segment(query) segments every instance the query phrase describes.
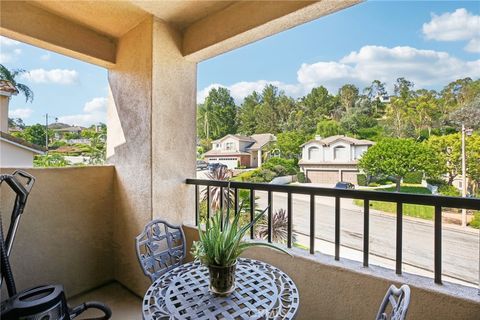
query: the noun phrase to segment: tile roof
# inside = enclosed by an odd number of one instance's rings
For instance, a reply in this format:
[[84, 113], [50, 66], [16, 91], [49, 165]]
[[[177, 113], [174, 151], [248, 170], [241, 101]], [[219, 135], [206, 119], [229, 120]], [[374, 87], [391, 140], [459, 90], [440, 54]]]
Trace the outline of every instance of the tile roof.
[[345, 141], [350, 144], [357, 145], [373, 145], [374, 143], [373, 141], [356, 139], [356, 138], [346, 136], [342, 135], [334, 135], [336, 136], [332, 136], [321, 139], [313, 139], [308, 141], [301, 145], [301, 147], [302, 147], [307, 144], [312, 142], [316, 142], [323, 145], [328, 146], [334, 142], [341, 140]]
[[43, 147], [35, 144], [33, 144], [23, 139], [16, 137], [13, 136], [7, 133], [0, 131], [0, 138], [7, 141], [28, 149], [30, 149], [35, 152], [41, 154], [42, 154], [47, 150]]
[[18, 94], [18, 90], [16, 88], [10, 81], [4, 80], [0, 80], [0, 91], [15, 95]]
[[275, 141], [276, 141], [276, 137], [273, 134], [267, 133], [263, 134], [254, 134], [251, 136], [255, 141], [252, 145], [248, 147], [248, 149], [253, 150], [258, 150], [260, 149], [270, 142]]

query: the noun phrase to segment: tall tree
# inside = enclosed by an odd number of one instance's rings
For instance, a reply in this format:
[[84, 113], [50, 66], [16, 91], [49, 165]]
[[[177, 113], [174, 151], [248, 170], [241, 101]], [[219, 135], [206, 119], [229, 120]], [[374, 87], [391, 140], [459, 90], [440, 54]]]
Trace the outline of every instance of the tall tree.
[[26, 73], [27, 71], [20, 69], [8, 70], [4, 65], [0, 64], [0, 80], [4, 80], [8, 81], [21, 93], [25, 96], [26, 100], [26, 102], [31, 101], [33, 101], [34, 94], [32, 90], [26, 85], [22, 83], [16, 82], [16, 78], [22, 74]]
[[395, 139], [389, 138], [381, 141], [371, 147], [364, 153], [359, 161], [359, 165], [367, 174], [376, 176], [380, 175], [393, 177], [396, 181], [396, 190], [400, 192], [400, 183], [407, 173], [417, 171], [422, 172], [428, 176], [437, 176], [440, 172], [441, 160], [434, 150], [425, 144], [416, 142], [410, 139]]
[[274, 86], [270, 84], [263, 89], [261, 103], [256, 110], [257, 122], [256, 133], [271, 133], [275, 134], [287, 130], [289, 122], [296, 107], [295, 101], [291, 98], [285, 95], [285, 93]]
[[449, 185], [452, 185], [454, 180], [461, 172], [461, 135], [459, 133], [442, 136], [433, 136], [428, 139], [425, 143], [431, 147], [441, 159], [441, 163], [440, 166], [442, 173], [447, 175], [447, 181]]
[[236, 122], [236, 116], [237, 108], [233, 98], [232, 98], [228, 89], [221, 87], [211, 89], [203, 104], [199, 105], [197, 112], [197, 127], [200, 138], [212, 139], [216, 139], [230, 133], [234, 133], [237, 131]]
[[238, 111], [238, 131], [245, 135], [251, 135], [255, 133], [257, 125], [256, 111], [257, 107], [261, 104], [261, 96], [255, 91], [247, 96], [244, 100]]
[[351, 84], [345, 84], [339, 89], [338, 96], [339, 102], [342, 108], [343, 112], [348, 113], [354, 106], [359, 96], [359, 90], [355, 85]]

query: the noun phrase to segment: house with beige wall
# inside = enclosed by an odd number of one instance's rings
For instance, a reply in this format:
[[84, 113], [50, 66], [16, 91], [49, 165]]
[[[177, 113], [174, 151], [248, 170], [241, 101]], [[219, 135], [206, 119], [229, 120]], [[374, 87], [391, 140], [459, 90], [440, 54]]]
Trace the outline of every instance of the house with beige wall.
[[12, 95], [18, 94], [18, 90], [8, 81], [4, 80], [0, 80], [0, 167], [32, 168], [35, 155], [44, 153], [44, 149], [41, 147], [30, 143], [22, 139], [13, 136], [9, 134], [8, 119], [9, 102]]
[[374, 142], [367, 140], [361, 140], [341, 135], [338, 135], [325, 138], [318, 136], [302, 145], [302, 157], [299, 163], [300, 169], [303, 171], [308, 182], [327, 184], [334, 184], [340, 181], [350, 182], [356, 184], [359, 171], [357, 164], [360, 158]]
[[212, 149], [205, 153], [205, 160], [210, 163], [220, 163], [226, 165], [230, 170], [240, 166], [253, 168], [260, 167], [267, 151], [265, 150], [269, 144], [277, 140], [273, 134], [265, 133], [267, 134], [255, 134], [251, 136], [245, 136], [229, 134], [212, 142]]

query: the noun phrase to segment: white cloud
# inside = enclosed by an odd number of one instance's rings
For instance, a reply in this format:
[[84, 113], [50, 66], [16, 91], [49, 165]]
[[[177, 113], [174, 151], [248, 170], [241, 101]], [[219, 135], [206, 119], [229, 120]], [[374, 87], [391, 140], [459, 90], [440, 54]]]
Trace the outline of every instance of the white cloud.
[[80, 114], [69, 115], [58, 117], [58, 121], [64, 123], [74, 125], [78, 125], [88, 127], [94, 124], [101, 122], [106, 123], [106, 116], [107, 98], [103, 97], [97, 97], [85, 103], [83, 109], [84, 113]]
[[44, 54], [40, 56], [40, 59], [44, 61], [48, 61], [49, 60], [51, 56], [50, 53], [46, 53], [48, 54]]
[[15, 61], [22, 52], [22, 50], [18, 47], [21, 43], [17, 41], [1, 36], [0, 37], [0, 63], [7, 63]]
[[46, 69], [35, 69], [21, 75], [26, 79], [32, 82], [37, 83], [48, 83], [65, 84], [67, 85], [76, 83], [78, 80], [78, 73], [76, 70], [60, 69], [44, 70]]
[[[452, 56], [445, 52], [430, 50], [423, 50], [407, 46], [390, 48], [381, 46], [363, 46], [359, 51], [354, 51], [337, 61], [322, 61], [311, 64], [302, 64], [297, 73], [297, 83], [287, 84], [277, 81], [269, 81], [261, 80], [253, 82], [240, 82], [227, 87], [236, 101], [240, 101], [254, 90], [261, 91], [267, 83], [272, 83], [293, 97], [298, 97], [307, 93], [314, 87], [324, 85], [331, 93], [336, 93], [339, 87], [346, 83], [352, 83], [362, 88], [376, 79], [387, 83], [389, 89], [391, 90], [396, 79], [400, 77], [404, 77], [414, 82], [417, 88], [423, 87], [430, 88], [441, 88], [449, 82], [459, 78], [469, 77], [480, 78], [480, 60], [465, 61]], [[222, 86], [221, 84], [213, 84], [198, 92], [197, 98], [201, 104], [211, 88]]]
[[423, 24], [422, 30], [427, 39], [431, 39], [441, 41], [451, 41], [468, 40], [472, 38], [480, 36], [480, 16], [471, 14], [465, 8], [460, 8], [452, 13], [448, 12], [441, 15], [432, 14], [431, 21]]
[[476, 53], [480, 53], [480, 36], [479, 38], [475, 38], [471, 39], [465, 47], [464, 49], [469, 52]]
[[468, 43], [465, 47], [465, 50], [471, 52], [480, 52], [480, 15], [476, 15], [472, 14], [463, 8], [460, 8], [451, 13], [447, 12], [440, 15], [432, 14], [432, 18], [428, 23], [424, 23], [422, 29], [423, 33], [426, 37], [428, 39], [440, 41], [468, 41]]
[[93, 112], [97, 112], [101, 111], [105, 112], [106, 110], [107, 102], [107, 98], [103, 97], [99, 97], [95, 98], [85, 104], [83, 109], [84, 111], [89, 113]]
[[9, 110], [8, 115], [9, 117], [14, 118], [23, 118], [21, 119], [29, 118], [33, 112], [33, 110], [29, 108], [16, 108], [18, 109], [13, 109]]

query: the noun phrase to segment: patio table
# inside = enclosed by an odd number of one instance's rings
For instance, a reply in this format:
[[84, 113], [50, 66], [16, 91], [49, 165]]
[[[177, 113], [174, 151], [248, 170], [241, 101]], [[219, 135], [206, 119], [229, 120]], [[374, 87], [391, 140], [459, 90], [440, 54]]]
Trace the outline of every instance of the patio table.
[[144, 320], [156, 319], [193, 319], [294, 319], [299, 305], [299, 294], [296, 285], [288, 275], [272, 265], [256, 260], [242, 258], [238, 260], [236, 275], [236, 287], [233, 293], [226, 297], [214, 295], [209, 290], [209, 277], [207, 268], [197, 261], [182, 265], [161, 276], [150, 286], [145, 295], [142, 307]]

